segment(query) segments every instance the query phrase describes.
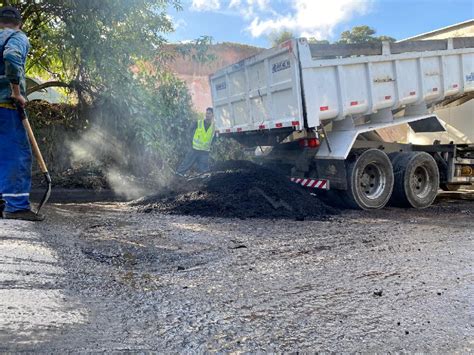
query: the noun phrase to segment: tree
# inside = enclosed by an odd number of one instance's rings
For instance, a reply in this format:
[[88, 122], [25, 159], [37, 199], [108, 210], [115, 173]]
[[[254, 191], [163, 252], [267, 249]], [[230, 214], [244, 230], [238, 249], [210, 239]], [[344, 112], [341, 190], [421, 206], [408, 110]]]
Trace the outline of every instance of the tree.
[[341, 33], [341, 38], [337, 43], [345, 44], [368, 43], [374, 43], [384, 41], [388, 41], [392, 42], [396, 40], [392, 37], [386, 36], [380, 36], [378, 37], [374, 36], [376, 32], [374, 29], [366, 25], [361, 26], [357, 26], [353, 27], [350, 31], [345, 31]]
[[[155, 154], [153, 160], [163, 164], [175, 161], [184, 146], [182, 131], [194, 114], [190, 97], [185, 84], [168, 71], [166, 63], [172, 60], [177, 55], [188, 55], [196, 60], [210, 60], [206, 53], [206, 48], [211, 41], [210, 37], [201, 37], [192, 45], [185, 46], [178, 51], [167, 43], [165, 36], [173, 31], [173, 25], [166, 11], [171, 6], [179, 10], [182, 6], [178, 0], [11, 0], [0, 1], [0, 5], [11, 5], [19, 7], [24, 19], [24, 30], [30, 39], [31, 50], [27, 64], [27, 75], [47, 80], [39, 87], [60, 86], [68, 89], [76, 99], [82, 116], [88, 115], [90, 124], [97, 126], [110, 137], [123, 143], [132, 157], [143, 156], [145, 151]], [[102, 143], [106, 146], [108, 138], [104, 138]]]
[[80, 100], [87, 96], [95, 96], [106, 91], [115, 91], [124, 86], [123, 83], [132, 80], [133, 73], [128, 69], [139, 61], [152, 60], [158, 55], [165, 42], [163, 35], [173, 31], [172, 23], [166, 15], [166, 8], [170, 5], [180, 8], [179, 2], [172, 0], [103, 0], [99, 1], [89, 0], [9, 0], [9, 4], [19, 7], [24, 17], [24, 29], [31, 41], [31, 51], [27, 70], [27, 74], [53, 79], [51, 85], [58, 84], [76, 89]]
[[314, 37], [310, 37], [309, 39], [308, 37], [308, 41], [309, 43], [318, 44], [329, 44], [331, 43], [327, 40], [319, 40]]
[[[350, 31], [346, 31], [342, 32], [339, 40], [334, 43], [343, 44], [370, 43], [386, 41], [392, 42], [396, 40], [389, 36], [381, 35], [383, 36], [375, 36], [376, 30], [366, 25], [362, 26], [357, 26], [353, 27]], [[278, 32], [277, 30], [269, 35], [269, 39], [272, 46], [276, 46], [290, 39], [295, 38], [295, 35], [291, 32], [287, 30], [285, 30]], [[330, 44], [330, 41], [324, 39], [320, 40], [314, 37], [309, 37], [308, 40], [309, 43], [318, 44]]]
[[291, 39], [295, 38], [294, 34], [290, 31], [286, 30], [283, 30], [279, 32], [277, 31], [273, 32], [268, 36], [269, 42], [270, 40], [271, 47], [275, 47], [284, 42]]

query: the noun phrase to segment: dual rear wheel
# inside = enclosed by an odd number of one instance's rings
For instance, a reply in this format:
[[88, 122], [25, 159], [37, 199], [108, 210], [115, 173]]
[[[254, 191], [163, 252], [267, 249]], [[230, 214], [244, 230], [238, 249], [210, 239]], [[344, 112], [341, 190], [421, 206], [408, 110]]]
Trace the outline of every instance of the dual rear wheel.
[[393, 192], [390, 201], [391, 205], [402, 207], [425, 208], [431, 205], [435, 199], [437, 195], [439, 187], [439, 172], [438, 167], [433, 157], [429, 154], [425, 152], [407, 152], [403, 153], [395, 153], [391, 155], [395, 180]]
[[347, 167], [347, 190], [337, 192], [335, 197], [351, 208], [355, 208], [367, 210], [383, 208], [388, 203], [395, 206], [405, 207], [422, 208], [430, 206], [436, 197], [439, 185], [439, 173], [437, 165], [432, 156], [424, 152], [408, 152], [394, 153], [389, 155], [378, 149], [369, 149], [349, 161]]

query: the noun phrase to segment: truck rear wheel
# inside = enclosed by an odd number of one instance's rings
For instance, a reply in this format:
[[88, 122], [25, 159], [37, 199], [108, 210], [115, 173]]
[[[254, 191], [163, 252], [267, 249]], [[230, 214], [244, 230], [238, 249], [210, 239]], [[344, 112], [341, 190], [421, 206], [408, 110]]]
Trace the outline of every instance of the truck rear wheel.
[[409, 152], [405, 153], [396, 153], [391, 156], [395, 180], [393, 192], [390, 202], [391, 205], [402, 207], [425, 208], [431, 205], [435, 199], [437, 195], [439, 184], [439, 171], [436, 163], [433, 157], [429, 154], [425, 152]]
[[392, 165], [388, 156], [380, 150], [376, 149], [370, 149], [365, 151], [353, 161], [350, 162], [347, 167], [347, 182], [348, 188], [342, 194], [349, 207], [367, 210], [383, 208], [389, 200], [392, 192], [394, 180], [393, 175]]
[[440, 186], [443, 191], [449, 191], [454, 192], [459, 190], [461, 186], [462, 185], [454, 184], [441, 184]]

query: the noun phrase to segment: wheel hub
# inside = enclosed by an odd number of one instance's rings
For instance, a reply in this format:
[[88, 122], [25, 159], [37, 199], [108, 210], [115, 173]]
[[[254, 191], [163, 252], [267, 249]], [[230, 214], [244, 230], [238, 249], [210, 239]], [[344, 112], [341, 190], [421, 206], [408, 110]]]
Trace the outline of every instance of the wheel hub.
[[386, 176], [378, 166], [374, 162], [366, 165], [359, 178], [360, 187], [366, 197], [370, 199], [375, 199], [379, 197], [383, 192], [385, 187], [386, 181]]
[[422, 166], [418, 166], [415, 170], [411, 177], [410, 182], [411, 189], [416, 196], [420, 198], [424, 198], [429, 194], [430, 190], [430, 180], [428, 172], [426, 168]]

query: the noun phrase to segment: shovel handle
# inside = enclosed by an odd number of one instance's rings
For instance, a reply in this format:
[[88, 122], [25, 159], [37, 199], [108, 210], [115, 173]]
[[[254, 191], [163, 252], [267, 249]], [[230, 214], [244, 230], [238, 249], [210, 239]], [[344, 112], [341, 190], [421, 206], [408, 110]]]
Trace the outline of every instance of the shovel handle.
[[27, 116], [26, 112], [24, 108], [18, 104], [16, 104], [17, 109], [19, 113], [23, 125], [28, 135], [29, 140], [32, 147], [33, 153], [38, 163], [40, 169], [42, 173], [48, 173], [48, 169], [42, 155], [38, 145]]

